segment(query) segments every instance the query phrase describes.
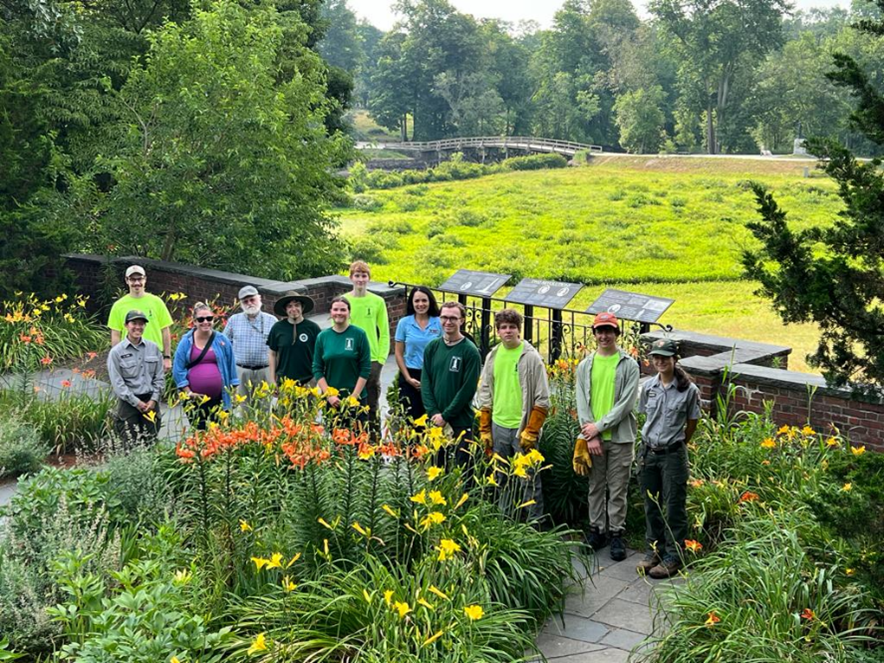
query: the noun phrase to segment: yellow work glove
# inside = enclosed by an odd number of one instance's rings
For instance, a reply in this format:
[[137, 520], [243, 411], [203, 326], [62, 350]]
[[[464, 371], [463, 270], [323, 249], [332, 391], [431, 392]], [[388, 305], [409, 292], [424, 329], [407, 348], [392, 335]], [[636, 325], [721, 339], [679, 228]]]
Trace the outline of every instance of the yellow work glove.
[[479, 438], [487, 456], [491, 456], [493, 451], [492, 430], [492, 411], [488, 408], [482, 408], [479, 413]]
[[579, 437], [576, 441], [572, 464], [575, 473], [581, 476], [588, 476], [592, 465], [591, 457], [587, 448], [587, 441]]
[[520, 446], [523, 451], [529, 451], [535, 448], [538, 440], [539, 434], [547, 415], [547, 409], [539, 406], [533, 407], [526, 425], [520, 436]]

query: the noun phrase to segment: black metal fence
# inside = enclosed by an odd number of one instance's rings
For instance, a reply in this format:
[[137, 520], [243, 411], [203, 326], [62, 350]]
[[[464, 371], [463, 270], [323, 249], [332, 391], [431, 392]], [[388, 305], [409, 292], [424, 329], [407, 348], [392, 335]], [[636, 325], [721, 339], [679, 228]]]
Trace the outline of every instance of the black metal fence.
[[[524, 339], [531, 343], [550, 364], [563, 356], [572, 357], [581, 355], [585, 347], [593, 348], [594, 342], [591, 325], [595, 315], [572, 309], [559, 309], [537, 306], [517, 304], [498, 297], [480, 297], [430, 288], [440, 305], [445, 301], [459, 301], [466, 309], [465, 331], [475, 342], [484, 358], [496, 342], [493, 318], [494, 311], [510, 307], [521, 312], [525, 319], [522, 333]], [[649, 326], [629, 321], [621, 321], [622, 340], [621, 345], [630, 346], [636, 344], [639, 334], [647, 331]], [[390, 281], [390, 286], [405, 286], [407, 298], [416, 284]]]

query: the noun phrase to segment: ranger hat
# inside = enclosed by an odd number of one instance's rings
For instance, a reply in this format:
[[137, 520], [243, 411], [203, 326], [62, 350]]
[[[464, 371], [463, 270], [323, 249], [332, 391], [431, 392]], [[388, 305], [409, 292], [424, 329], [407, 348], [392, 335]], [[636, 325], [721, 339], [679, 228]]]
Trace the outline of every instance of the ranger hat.
[[243, 287], [239, 290], [238, 297], [239, 300], [243, 300], [251, 296], [259, 295], [258, 290], [254, 286], [248, 285]]
[[677, 345], [674, 340], [665, 338], [663, 339], [659, 339], [653, 342], [649, 351], [649, 354], [658, 356], [669, 357], [677, 355]]
[[146, 323], [150, 322], [147, 316], [144, 312], [138, 310], [130, 310], [125, 317], [125, 323], [127, 324], [134, 320], [142, 320]]
[[139, 274], [145, 277], [146, 273], [144, 268], [138, 265], [132, 265], [126, 269], [125, 274], [126, 278], [134, 274]]
[[310, 297], [302, 295], [294, 291], [289, 291], [274, 304], [274, 312], [278, 317], [287, 318], [286, 306], [293, 301], [299, 301], [302, 305], [302, 313], [305, 315], [314, 309], [314, 301]]
[[607, 312], [601, 312], [596, 316], [592, 325], [592, 329], [596, 329], [604, 326], [613, 327], [619, 329], [619, 322], [617, 318], [613, 313]]

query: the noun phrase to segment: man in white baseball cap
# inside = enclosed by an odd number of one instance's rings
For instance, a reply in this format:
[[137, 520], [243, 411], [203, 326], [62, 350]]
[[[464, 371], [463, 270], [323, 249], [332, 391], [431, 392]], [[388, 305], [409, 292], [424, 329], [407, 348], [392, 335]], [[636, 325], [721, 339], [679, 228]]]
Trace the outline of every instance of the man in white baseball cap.
[[144, 268], [138, 265], [132, 265], [125, 270], [125, 280], [130, 292], [116, 301], [112, 306], [107, 324], [111, 332], [111, 347], [116, 346], [127, 332], [125, 322], [126, 314], [132, 310], [140, 310], [150, 324], [145, 327], [144, 338], [155, 343], [162, 349], [164, 371], [171, 371], [171, 330], [172, 318], [163, 300], [145, 290], [146, 284], [146, 274]]

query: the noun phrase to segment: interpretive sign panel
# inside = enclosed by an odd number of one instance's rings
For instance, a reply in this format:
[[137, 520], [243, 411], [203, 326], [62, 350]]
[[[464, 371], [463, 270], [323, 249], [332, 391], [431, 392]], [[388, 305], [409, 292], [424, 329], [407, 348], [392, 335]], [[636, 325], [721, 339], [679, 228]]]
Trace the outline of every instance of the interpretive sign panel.
[[492, 297], [495, 292], [508, 282], [511, 276], [507, 275], [490, 273], [461, 269], [454, 274], [444, 283], [439, 288], [440, 290], [453, 293], [483, 297]]
[[665, 311], [674, 303], [673, 299], [652, 296], [614, 289], [607, 289], [590, 305], [586, 312], [593, 314], [608, 312], [615, 314], [618, 318], [646, 323], [656, 323]]
[[583, 286], [580, 284], [525, 278], [517, 284], [515, 288], [505, 297], [506, 301], [527, 305], [532, 305], [555, 309], [564, 309]]

